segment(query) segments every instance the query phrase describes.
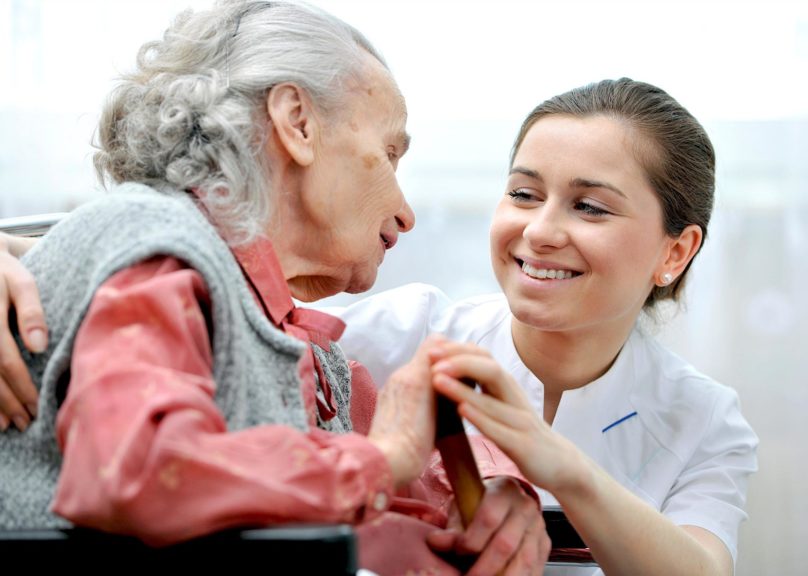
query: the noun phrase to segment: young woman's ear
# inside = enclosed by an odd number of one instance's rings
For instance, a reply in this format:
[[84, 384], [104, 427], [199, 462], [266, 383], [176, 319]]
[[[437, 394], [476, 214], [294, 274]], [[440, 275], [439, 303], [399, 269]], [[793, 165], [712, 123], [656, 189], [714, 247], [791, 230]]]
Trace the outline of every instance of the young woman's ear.
[[661, 286], [669, 284], [681, 274], [698, 251], [703, 241], [703, 233], [701, 227], [695, 224], [691, 224], [686, 227], [678, 237], [668, 239], [667, 252], [655, 275], [655, 283]]
[[300, 166], [309, 166], [314, 160], [315, 135], [318, 128], [318, 119], [311, 100], [306, 92], [297, 85], [290, 83], [282, 83], [271, 88], [266, 99], [266, 107], [268, 116], [280, 144], [290, 157]]

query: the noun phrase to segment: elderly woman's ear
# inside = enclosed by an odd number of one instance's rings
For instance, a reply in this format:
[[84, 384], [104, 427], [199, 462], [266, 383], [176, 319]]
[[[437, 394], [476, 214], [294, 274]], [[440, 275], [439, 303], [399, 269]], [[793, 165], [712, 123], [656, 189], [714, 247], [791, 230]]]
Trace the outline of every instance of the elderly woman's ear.
[[280, 152], [284, 152], [296, 163], [301, 166], [309, 166], [314, 160], [314, 153], [315, 137], [317, 133], [319, 118], [309, 95], [300, 87], [291, 83], [283, 83], [275, 86], [268, 92], [266, 104], [270, 125]]

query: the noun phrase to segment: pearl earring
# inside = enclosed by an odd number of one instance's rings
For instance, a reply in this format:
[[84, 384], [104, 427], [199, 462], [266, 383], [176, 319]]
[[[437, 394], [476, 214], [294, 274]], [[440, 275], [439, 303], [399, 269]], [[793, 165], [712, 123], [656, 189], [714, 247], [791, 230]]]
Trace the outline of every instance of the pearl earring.
[[671, 283], [673, 281], [673, 277], [671, 273], [667, 272], [662, 275], [661, 281], [662, 280], [663, 285], [667, 285]]

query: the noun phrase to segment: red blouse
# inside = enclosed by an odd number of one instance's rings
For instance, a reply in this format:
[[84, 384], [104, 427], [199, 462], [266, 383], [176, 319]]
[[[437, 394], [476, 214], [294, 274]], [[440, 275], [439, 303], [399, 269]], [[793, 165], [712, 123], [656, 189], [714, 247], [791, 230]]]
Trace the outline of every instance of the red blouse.
[[[98, 289], [75, 339], [67, 397], [57, 417], [57, 435], [64, 459], [52, 510], [77, 524], [139, 536], [152, 544], [167, 544], [230, 527], [294, 521], [354, 522], [375, 516], [389, 507], [393, 485], [388, 463], [379, 450], [363, 436], [355, 433], [336, 435], [314, 428], [305, 433], [282, 425], [268, 425], [228, 433], [225, 420], [213, 400], [216, 385], [212, 377], [212, 354], [206, 314], [210, 307], [209, 294], [200, 274], [173, 257], [157, 257], [114, 274]], [[295, 308], [272, 247], [266, 239], [234, 252], [257, 299], [272, 322], [287, 333], [325, 347], [342, 333], [342, 321], [320, 313]], [[311, 351], [299, 362], [303, 395], [313, 424], [315, 405], [325, 419], [334, 416], [327, 385], [317, 398], [314, 376], [316, 362]]]

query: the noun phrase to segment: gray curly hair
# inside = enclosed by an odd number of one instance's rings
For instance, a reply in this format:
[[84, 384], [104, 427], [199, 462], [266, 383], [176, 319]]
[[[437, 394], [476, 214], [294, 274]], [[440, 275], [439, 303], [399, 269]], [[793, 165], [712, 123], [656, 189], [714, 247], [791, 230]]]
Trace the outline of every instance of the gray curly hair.
[[291, 81], [308, 92], [319, 111], [326, 117], [333, 117], [346, 101], [345, 80], [361, 77], [363, 52], [368, 52], [385, 66], [384, 60], [361, 33], [339, 19], [305, 3], [286, 0], [269, 2], [245, 0], [223, 0], [207, 11], [185, 11], [178, 16], [159, 41], [146, 42], [139, 51], [135, 72], [124, 76], [103, 108], [98, 130], [94, 163], [101, 183], [141, 182], [169, 194], [195, 189], [228, 242], [234, 245], [248, 241], [267, 225], [270, 215], [268, 167], [261, 152], [266, 138], [265, 98], [272, 85]]

